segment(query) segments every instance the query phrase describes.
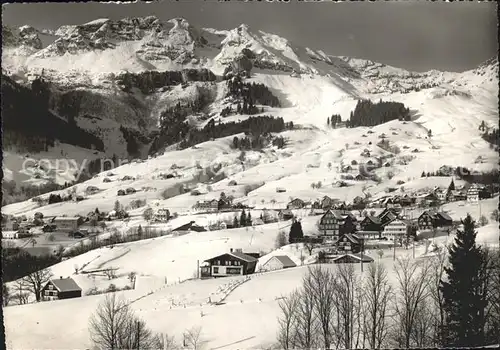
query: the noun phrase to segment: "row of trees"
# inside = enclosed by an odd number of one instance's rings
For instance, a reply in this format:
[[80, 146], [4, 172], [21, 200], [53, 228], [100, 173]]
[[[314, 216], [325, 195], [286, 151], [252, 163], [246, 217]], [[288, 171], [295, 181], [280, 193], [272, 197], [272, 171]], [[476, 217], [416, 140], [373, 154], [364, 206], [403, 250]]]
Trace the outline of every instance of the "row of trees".
[[[74, 123], [69, 123], [53, 114], [49, 108], [49, 102], [52, 93], [50, 89], [49, 84], [40, 78], [35, 79], [32, 83], [31, 89], [20, 85], [15, 82], [10, 78], [2, 74], [2, 108], [3, 130], [8, 131], [8, 135], [12, 135], [6, 140], [15, 144], [22, 142], [21, 146], [26, 149], [30, 146], [23, 141], [34, 139], [33, 151], [40, 151], [42, 147], [45, 150], [54, 145], [55, 140], [90, 149], [94, 148], [101, 151], [105, 148], [101, 139], [94, 135], [80, 128]], [[5, 148], [10, 144], [4, 144]]]
[[482, 134], [482, 138], [486, 141], [488, 141], [492, 148], [494, 144], [497, 148], [500, 144], [500, 134], [499, 129], [494, 128], [491, 130], [487, 130]]
[[331, 128], [336, 128], [336, 126], [342, 122], [342, 119], [340, 115], [338, 114], [333, 114], [332, 116], [327, 118], [327, 125], [333, 127]]
[[410, 112], [409, 108], [405, 107], [403, 103], [384, 101], [380, 100], [378, 103], [374, 103], [370, 100], [359, 100], [356, 105], [355, 109], [350, 114], [350, 120], [345, 123], [347, 127], [369, 126], [373, 126], [385, 123], [389, 121], [397, 119], [403, 121], [410, 120]]
[[253, 117], [237, 122], [232, 122], [219, 124], [215, 124], [213, 119], [208, 122], [203, 129], [191, 129], [184, 140], [179, 144], [179, 148], [182, 149], [216, 138], [220, 138], [229, 136], [240, 133], [245, 133], [253, 136], [254, 140], [260, 135], [264, 136], [271, 133], [277, 133], [289, 128], [293, 128], [293, 123], [285, 123], [281, 117], [276, 118], [272, 116], [259, 116], [257, 117]]
[[238, 104], [239, 106], [237, 110], [238, 113], [251, 114], [259, 113], [259, 109], [255, 107], [255, 103], [256, 103], [273, 107], [280, 107], [280, 102], [278, 98], [272, 94], [272, 93], [264, 84], [248, 83], [243, 83], [241, 76], [238, 75], [227, 81], [228, 92], [227, 96], [232, 96], [239, 99], [242, 99], [242, 104]]
[[158, 89], [167, 86], [177, 85], [189, 81], [216, 81], [216, 76], [209, 70], [204, 68], [202, 69], [185, 69], [181, 71], [165, 71], [161, 72], [155, 71], [149, 71], [138, 73], [131, 73], [127, 72], [119, 75], [116, 78], [117, 82], [125, 91], [130, 92], [133, 87], [138, 88], [142, 93], [147, 94], [152, 93]]
[[450, 249], [448, 264], [443, 253], [425, 260], [398, 259], [394, 265], [395, 283], [391, 282], [388, 271], [379, 263], [370, 263], [365, 275], [359, 276], [353, 264], [337, 264], [326, 268], [319, 265], [312, 267], [303, 279], [301, 287], [280, 301], [280, 310], [278, 340], [282, 349], [341, 348], [377, 348], [394, 346], [399, 348], [432, 347], [474, 347], [500, 343], [500, 302], [498, 292], [500, 288], [500, 255], [475, 245], [474, 223], [469, 215], [463, 222], [464, 230], [458, 232], [454, 244]]
[[66, 182], [64, 185], [60, 185], [53, 182], [48, 182], [44, 184], [38, 185], [23, 185], [18, 187], [14, 180], [2, 180], [2, 190], [3, 194], [2, 201], [2, 205], [10, 204], [27, 200], [31, 198], [35, 198], [43, 194], [54, 191], [62, 190], [74, 185], [74, 183], [70, 183]]
[[202, 331], [201, 327], [194, 327], [184, 332], [183, 337], [182, 344], [178, 344], [173, 336], [163, 333], [155, 333], [146, 325], [145, 321], [138, 317], [127, 302], [113, 294], [107, 296], [98, 306], [94, 314], [90, 316], [88, 327], [92, 344], [95, 348], [104, 349], [159, 349], [168, 350], [179, 349], [180, 347], [194, 349], [199, 349], [204, 342], [202, 338]]
[[252, 219], [251, 214], [250, 212], [246, 213], [245, 210], [242, 210], [242, 211], [239, 218], [235, 215], [233, 219], [233, 227], [237, 228], [238, 227], [243, 227], [252, 226]]

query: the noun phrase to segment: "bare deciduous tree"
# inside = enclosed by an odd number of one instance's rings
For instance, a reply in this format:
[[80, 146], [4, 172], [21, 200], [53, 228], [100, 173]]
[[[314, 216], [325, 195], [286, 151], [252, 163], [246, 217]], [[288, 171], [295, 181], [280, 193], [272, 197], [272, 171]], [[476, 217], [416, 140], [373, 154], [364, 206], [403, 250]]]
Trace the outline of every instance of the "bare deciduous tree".
[[389, 283], [387, 276], [387, 272], [383, 265], [378, 263], [374, 263], [369, 265], [364, 286], [365, 291], [363, 305], [366, 315], [364, 330], [370, 348], [381, 348], [385, 342], [388, 331], [388, 326], [386, 322], [389, 303], [393, 294], [392, 287]]
[[95, 346], [101, 349], [119, 349], [121, 344], [123, 341], [123, 333], [127, 328], [133, 317], [128, 305], [122, 299], [118, 299], [114, 293], [107, 296], [104, 300], [98, 307], [95, 313], [91, 317], [89, 321], [89, 327], [90, 339]]
[[310, 256], [311, 254], [312, 256], [312, 252], [316, 245], [315, 244], [310, 242], [306, 242], [304, 245], [304, 246], [307, 250]]
[[116, 269], [111, 267], [109, 268], [107, 268], [103, 271], [106, 276], [107, 276], [109, 280], [116, 278]]
[[28, 300], [29, 294], [24, 281], [23, 279], [19, 279], [14, 282], [14, 289], [16, 293], [13, 295], [18, 301], [19, 305], [27, 304]]
[[314, 311], [314, 305], [315, 305], [312, 292], [310, 289], [310, 284], [305, 283], [303, 278], [303, 287], [300, 293], [300, 298], [296, 307], [297, 308], [295, 340], [297, 347], [303, 349], [310, 349], [316, 346], [316, 337], [318, 329], [317, 317]]
[[41, 293], [42, 289], [45, 285], [50, 279], [53, 275], [50, 268], [45, 268], [34, 272], [24, 277], [23, 276], [23, 281], [28, 291], [34, 294], [37, 302], [41, 301]]
[[305, 285], [312, 294], [315, 309], [318, 320], [323, 346], [328, 349], [330, 346], [332, 339], [331, 325], [332, 317], [332, 311], [336, 297], [335, 294], [335, 289], [336, 279], [332, 271], [325, 269], [318, 265], [309, 269], [308, 274], [309, 278], [304, 281]]
[[151, 330], [147, 328], [146, 323], [133, 315], [133, 313], [129, 312], [129, 317], [122, 330], [119, 331], [118, 335], [118, 349], [153, 349], [157, 345], [156, 341], [157, 339], [156, 335], [153, 334]]
[[178, 350], [179, 346], [176, 342], [174, 337], [165, 333], [163, 334], [158, 334], [154, 336], [154, 344], [153, 348], [155, 349], [164, 350]]
[[293, 349], [296, 347], [295, 340], [296, 335], [297, 315], [297, 306], [299, 302], [300, 296], [299, 291], [293, 291], [289, 296], [281, 298], [278, 304], [280, 308], [281, 312], [281, 317], [278, 318], [279, 327], [278, 334], [278, 340], [281, 347], [285, 350]]
[[335, 306], [336, 316], [333, 323], [333, 328], [334, 336], [338, 346], [348, 349], [358, 348], [362, 331], [361, 322], [361, 307], [360, 303], [362, 299], [360, 287], [361, 283], [356, 275], [354, 266], [351, 264], [339, 264], [336, 269], [337, 283], [334, 284], [335, 294]]
[[427, 301], [430, 294], [429, 285], [429, 276], [431, 269], [431, 264], [425, 261], [420, 261], [416, 262], [408, 259], [397, 259], [395, 266], [395, 270], [398, 287], [396, 291], [395, 310], [395, 324], [393, 338], [398, 347], [410, 348], [412, 341], [412, 332], [421, 313], [418, 312], [420, 307]]
[[184, 338], [186, 345], [193, 349], [194, 350], [201, 350], [203, 345], [202, 336], [201, 338], [202, 332], [202, 328], [199, 326], [191, 328], [184, 333]]

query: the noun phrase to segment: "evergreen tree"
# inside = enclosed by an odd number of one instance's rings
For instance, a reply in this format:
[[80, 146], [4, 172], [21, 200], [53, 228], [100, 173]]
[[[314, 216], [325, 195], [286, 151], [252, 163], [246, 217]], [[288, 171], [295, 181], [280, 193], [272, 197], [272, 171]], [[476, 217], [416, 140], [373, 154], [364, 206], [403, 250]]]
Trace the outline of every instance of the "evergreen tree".
[[429, 138], [432, 137], [432, 130], [430, 129], [429, 128], [428, 135]]
[[289, 243], [295, 243], [303, 238], [304, 235], [303, 234], [302, 227], [300, 221], [298, 221], [294, 219], [294, 220], [290, 228], [289, 237]]
[[421, 175], [421, 177], [425, 177], [426, 175], [425, 171], [423, 171]]
[[252, 226], [252, 219], [251, 214], [249, 211], [246, 219], [246, 226]]
[[246, 214], [244, 210], [243, 210], [240, 216], [240, 221], [239, 226], [242, 227], [246, 226], [247, 219], [246, 218]]
[[233, 221], [233, 227], [235, 228], [239, 227], [239, 222], [237, 217], [235, 214]]
[[480, 125], [479, 127], [479, 131], [480, 130], [484, 132], [486, 128], [486, 126], [484, 120], [483, 120]]
[[120, 211], [121, 207], [121, 205], [119, 201], [117, 199], [114, 204], [114, 209], [117, 214]]
[[455, 190], [455, 187], [453, 179], [452, 179], [450, 184], [448, 188], [448, 192], [449, 191]]
[[445, 317], [445, 324], [442, 330], [443, 346], [448, 347], [474, 347], [484, 345], [484, 338], [485, 310], [487, 303], [483, 289], [484, 285], [480, 272], [484, 265], [485, 256], [481, 248], [476, 245], [475, 223], [469, 214], [462, 222], [464, 227], [463, 231], [458, 230], [455, 240], [449, 251], [449, 267], [445, 267], [446, 280], [441, 280], [440, 290], [443, 296]]
[[331, 118], [327, 117], [327, 124], [329, 127], [330, 123], [330, 119]]
[[138, 237], [141, 238], [143, 234], [143, 229], [141, 225], [139, 225], [137, 232]]

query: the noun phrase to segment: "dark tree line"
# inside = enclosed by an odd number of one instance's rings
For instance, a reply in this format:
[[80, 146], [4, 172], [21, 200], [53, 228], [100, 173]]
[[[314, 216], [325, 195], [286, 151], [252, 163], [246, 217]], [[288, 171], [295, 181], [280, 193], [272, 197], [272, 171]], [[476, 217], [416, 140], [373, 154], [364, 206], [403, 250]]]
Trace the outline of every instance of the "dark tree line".
[[494, 170], [479, 173], [470, 171], [470, 170], [464, 167], [458, 167], [454, 170], [457, 177], [470, 183], [476, 183], [486, 185], [493, 185], [498, 187], [499, 179], [500, 174], [498, 169], [492, 169]]
[[496, 147], [500, 146], [500, 136], [499, 129], [498, 129], [495, 128], [490, 131], [486, 131], [482, 134], [482, 138], [490, 144], [492, 148], [494, 144]]
[[61, 257], [52, 255], [34, 256], [19, 248], [2, 248], [3, 283], [10, 282], [28, 275], [34, 272], [51, 266], [61, 261]]
[[13, 179], [12, 181], [2, 181], [2, 190], [3, 194], [2, 201], [2, 205], [7, 205], [9, 204], [23, 201], [51, 192], [65, 189], [74, 185], [76, 183], [71, 183], [67, 182], [63, 185], [60, 185], [53, 182], [49, 182], [38, 186], [30, 185], [25, 185], [18, 187]]
[[[49, 146], [54, 146], [54, 140], [90, 149], [93, 147], [101, 151], [105, 149], [102, 140], [90, 133], [78, 127], [75, 123], [67, 122], [56, 116], [49, 109], [49, 103], [51, 95], [49, 84], [39, 77], [32, 82], [31, 88], [24, 87], [16, 83], [9, 77], [2, 75], [2, 108], [3, 130], [12, 133], [10, 138], [4, 139], [4, 147], [21, 144], [24, 147], [29, 147], [28, 141], [34, 140], [34, 151], [40, 151], [40, 146], [47, 150]], [[5, 144], [6, 140], [10, 144]], [[42, 141], [43, 145], [39, 145]]]
[[273, 107], [279, 107], [281, 106], [278, 98], [272, 94], [272, 93], [264, 84], [248, 83], [244, 83], [239, 75], [227, 81], [228, 90], [228, 96], [232, 96], [242, 101], [238, 103], [236, 110], [237, 113], [248, 114], [255, 114], [261, 112], [255, 105], [256, 103]]
[[262, 135], [258, 134], [256, 135], [246, 136], [242, 138], [238, 138], [236, 135], [233, 139], [232, 148], [234, 149], [238, 149], [243, 151], [248, 150], [260, 150], [266, 147], [270, 143], [280, 149], [284, 147], [286, 143], [285, 139], [281, 136], [275, 137], [269, 134]]
[[123, 136], [127, 143], [127, 151], [130, 156], [136, 158], [140, 156], [140, 149], [141, 145], [147, 144], [150, 140], [145, 136], [136, 130], [120, 126], [120, 130]]
[[162, 72], [154, 71], [148, 71], [140, 73], [124, 73], [117, 76], [117, 83], [123, 86], [124, 91], [130, 92], [132, 88], [138, 88], [143, 94], [149, 94], [162, 87], [176, 85], [192, 81], [216, 81], [216, 76], [209, 70], [204, 68], [202, 69], [185, 69], [181, 71], [166, 71]]
[[336, 126], [342, 122], [342, 119], [340, 115], [338, 114], [333, 114], [332, 116], [327, 118], [327, 125], [331, 126], [332, 128], [336, 128]]
[[203, 129], [191, 129], [185, 139], [179, 144], [179, 148], [183, 149], [212, 139], [225, 137], [240, 133], [245, 133], [253, 136], [254, 140], [260, 135], [266, 135], [270, 133], [277, 133], [285, 130], [288, 128], [293, 128], [293, 124], [289, 123], [285, 123], [281, 117], [275, 118], [271, 116], [259, 116], [257, 117], [251, 117], [245, 120], [237, 122], [232, 122], [219, 124], [215, 124], [213, 119], [208, 122]]
[[347, 127], [369, 126], [373, 126], [385, 123], [389, 121], [397, 119], [403, 121], [410, 120], [410, 112], [409, 108], [406, 108], [403, 103], [384, 101], [380, 100], [378, 103], [374, 103], [370, 100], [359, 100], [356, 105], [355, 109], [350, 113], [350, 120], [345, 123]]

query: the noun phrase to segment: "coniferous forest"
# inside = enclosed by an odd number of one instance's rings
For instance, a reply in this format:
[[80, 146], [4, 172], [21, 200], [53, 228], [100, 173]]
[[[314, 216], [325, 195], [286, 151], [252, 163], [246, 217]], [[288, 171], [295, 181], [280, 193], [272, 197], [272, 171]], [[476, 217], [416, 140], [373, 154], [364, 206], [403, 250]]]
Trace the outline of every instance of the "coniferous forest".
[[20, 85], [7, 76], [2, 75], [2, 97], [3, 143], [4, 148], [12, 146], [29, 151], [43, 151], [54, 145], [54, 140], [90, 149], [94, 148], [102, 151], [104, 147], [102, 140], [90, 133], [80, 128], [76, 124], [68, 122], [54, 115], [49, 109], [49, 101], [51, 93], [48, 84], [42, 79], [36, 79], [32, 82], [31, 89]]
[[254, 104], [259, 104], [274, 107], [280, 107], [279, 99], [275, 96], [272, 93], [265, 85], [253, 83], [244, 83], [239, 75], [227, 81], [228, 90], [228, 95], [241, 100], [238, 104], [237, 109], [237, 113], [246, 114], [256, 114], [261, 111]]
[[386, 101], [381, 100], [377, 103], [374, 103], [370, 100], [359, 100], [354, 110], [350, 115], [350, 120], [345, 123], [347, 127], [369, 126], [373, 126], [385, 123], [389, 121], [398, 119], [404, 121], [410, 120], [410, 110], [403, 103]]

